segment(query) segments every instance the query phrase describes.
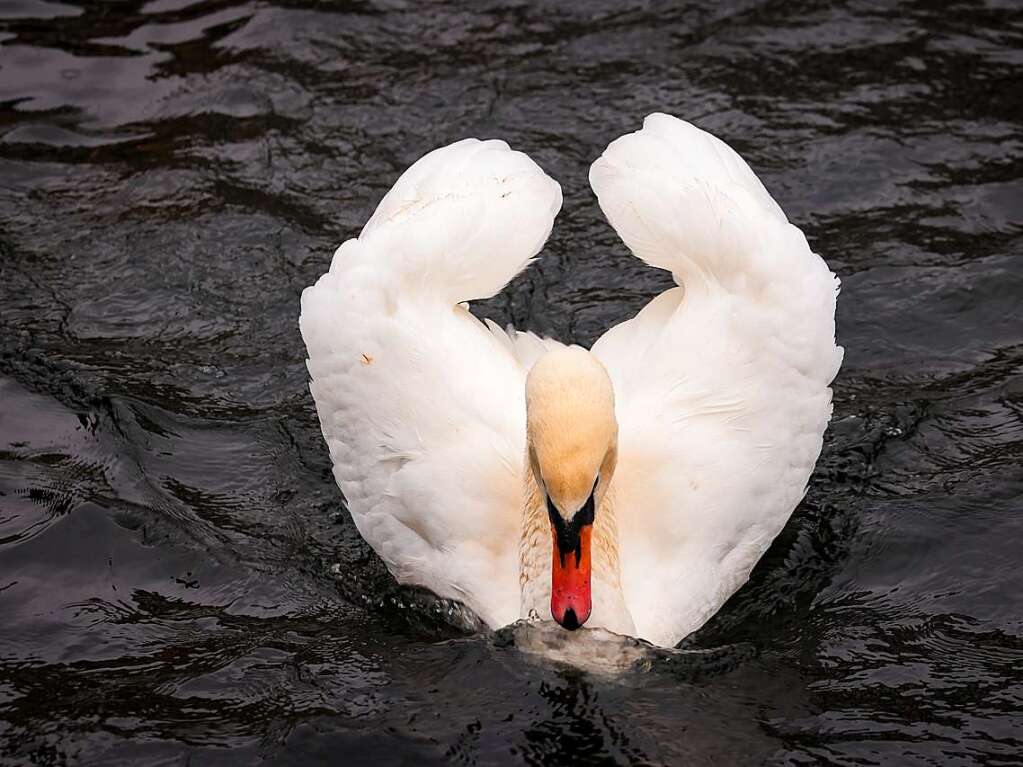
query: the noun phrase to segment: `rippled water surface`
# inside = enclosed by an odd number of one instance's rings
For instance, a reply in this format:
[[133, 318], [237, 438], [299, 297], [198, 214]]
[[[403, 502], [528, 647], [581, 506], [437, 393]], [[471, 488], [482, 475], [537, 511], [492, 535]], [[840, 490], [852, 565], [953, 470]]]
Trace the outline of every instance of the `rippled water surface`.
[[[738, 2], [682, 5], [645, 2], [553, 3], [259, 2], [67, 2], [4, 0], [0, 15], [0, 763], [235, 764], [249, 763], [554, 764], [562, 761], [652, 764], [1019, 764], [1023, 750], [1023, 91], [1023, 13], [1017, 3]], [[357, 230], [401, 170], [427, 150], [468, 135], [502, 137], [529, 153], [565, 187], [565, 207], [543, 259], [479, 313], [586, 344], [670, 283], [630, 257], [601, 217], [586, 183], [587, 166], [607, 144], [656, 109], [689, 118], [735, 145], [843, 281], [838, 327], [847, 360], [835, 386], [835, 416], [809, 495], [743, 590], [678, 652], [646, 653], [632, 671], [617, 677], [538, 661], [512, 633], [474, 634], [425, 595], [398, 589], [353, 528], [334, 485], [309, 394], [297, 321], [299, 292], [325, 270], [334, 247]]]

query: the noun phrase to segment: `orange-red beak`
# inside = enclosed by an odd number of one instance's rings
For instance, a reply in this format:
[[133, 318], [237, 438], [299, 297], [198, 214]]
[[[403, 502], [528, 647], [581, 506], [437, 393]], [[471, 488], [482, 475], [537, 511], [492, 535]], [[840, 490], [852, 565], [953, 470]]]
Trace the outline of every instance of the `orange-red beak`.
[[553, 554], [552, 565], [551, 611], [554, 619], [566, 629], [575, 630], [584, 624], [590, 616], [592, 604], [591, 595], [591, 543], [592, 523], [580, 526], [576, 545], [568, 551], [563, 550], [564, 539], [559, 546], [559, 536], [552, 523]]

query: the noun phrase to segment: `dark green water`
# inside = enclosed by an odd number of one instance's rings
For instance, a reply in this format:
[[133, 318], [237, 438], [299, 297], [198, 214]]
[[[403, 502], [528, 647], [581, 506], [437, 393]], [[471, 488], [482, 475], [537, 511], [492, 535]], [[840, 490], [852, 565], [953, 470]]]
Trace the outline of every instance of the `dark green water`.
[[[1023, 92], [1023, 13], [1017, 3], [744, 2], [678, 6], [666, 3], [210, 2], [58, 2], [0, 1], [0, 762], [7, 764], [412, 764], [1011, 765], [1023, 759]], [[670, 284], [629, 256], [602, 218], [586, 183], [587, 167], [607, 143], [658, 109], [690, 119], [733, 143], [843, 281], [838, 321], [847, 361], [835, 385], [835, 419], [808, 497], [744, 589], [684, 647], [712, 651], [659, 659], [615, 681], [531, 661], [505, 640], [449, 628], [426, 597], [398, 590], [355, 531], [333, 483], [307, 385], [297, 321], [299, 292], [325, 270], [334, 247], [356, 232], [401, 170], [429, 149], [466, 136], [501, 137], [529, 153], [565, 187], [565, 206], [543, 259], [480, 313], [585, 344]]]

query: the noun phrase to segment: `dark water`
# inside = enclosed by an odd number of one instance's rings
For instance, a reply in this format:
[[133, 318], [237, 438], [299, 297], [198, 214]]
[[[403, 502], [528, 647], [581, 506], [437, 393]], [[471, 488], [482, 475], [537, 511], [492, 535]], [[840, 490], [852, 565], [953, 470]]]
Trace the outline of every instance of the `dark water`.
[[[0, 26], [0, 762], [49, 764], [493, 764], [514, 763], [1007, 765], [1023, 763], [1023, 147], [1023, 11], [1006, 3], [751, 2], [682, 6], [616, 2], [565, 4], [352, 2], [56, 2], [4, 0]], [[428, 598], [397, 589], [355, 531], [335, 490], [307, 386], [297, 322], [299, 292], [326, 268], [334, 246], [355, 233], [401, 170], [428, 149], [468, 135], [503, 137], [530, 154], [564, 185], [566, 204], [544, 259], [481, 312], [586, 344], [669, 284], [629, 257], [601, 216], [584, 180], [602, 147], [656, 109], [676, 113], [716, 132], [742, 152], [843, 281], [838, 325], [847, 360], [835, 386], [835, 418], [809, 495], [745, 588], [683, 648], [710, 652], [663, 655], [616, 680], [533, 662], [510, 642], [452, 628]]]

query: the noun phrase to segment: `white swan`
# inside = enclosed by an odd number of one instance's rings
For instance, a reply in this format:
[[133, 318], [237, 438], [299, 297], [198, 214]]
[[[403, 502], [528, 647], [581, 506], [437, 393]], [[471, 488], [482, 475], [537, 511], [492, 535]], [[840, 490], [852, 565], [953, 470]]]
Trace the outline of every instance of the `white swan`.
[[494, 295], [541, 250], [562, 202], [560, 187], [528, 158], [500, 141], [465, 140], [427, 154], [402, 175], [358, 237], [340, 246], [327, 273], [303, 293], [301, 320], [314, 399], [337, 479], [359, 531], [399, 580], [463, 602], [494, 628], [525, 618], [553, 618], [570, 629], [584, 623], [670, 647], [698, 628], [743, 584], [804, 493], [831, 411], [831, 384], [843, 354], [833, 341], [837, 279], [810, 248], [744, 161], [722, 141], [675, 117], [654, 113], [640, 130], [614, 141], [591, 167], [590, 182], [610, 223], [637, 257], [674, 275], [677, 285], [599, 339], [591, 351], [477, 321], [462, 302]]

